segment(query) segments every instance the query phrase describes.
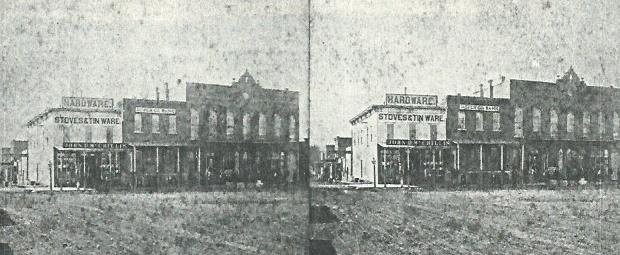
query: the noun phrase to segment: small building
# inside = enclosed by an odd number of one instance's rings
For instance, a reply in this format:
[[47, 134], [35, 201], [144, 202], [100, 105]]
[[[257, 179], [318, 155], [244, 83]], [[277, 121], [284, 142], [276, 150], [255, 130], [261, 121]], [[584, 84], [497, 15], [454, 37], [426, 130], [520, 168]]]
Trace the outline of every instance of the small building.
[[198, 171], [197, 179], [201, 184], [212, 183], [221, 183], [231, 181], [250, 183], [255, 183], [259, 180], [264, 183], [291, 183], [300, 181], [299, 162], [299, 93], [294, 91], [262, 88], [259, 83], [246, 71], [238, 80], [229, 85], [194, 83], [188, 83], [186, 93], [188, 106], [190, 110], [190, 145], [194, 147]]
[[351, 147], [352, 145], [352, 137], [343, 137], [337, 136], [335, 139], [335, 148], [337, 156], [337, 161], [339, 165], [342, 172], [341, 177], [342, 180], [350, 181], [352, 165], [352, 159], [351, 161], [352, 151]]
[[352, 129], [352, 139], [353, 165], [351, 174], [353, 178], [374, 182], [380, 184], [426, 184], [439, 182], [452, 165], [455, 152], [446, 136], [446, 107], [438, 105], [438, 97], [433, 95], [387, 94], [385, 103], [381, 105], [372, 105], [351, 119]]
[[36, 175], [28, 174], [29, 180], [56, 187], [73, 186], [95, 188], [118, 179], [123, 171], [121, 163], [126, 149], [122, 141], [122, 125], [121, 110], [114, 108], [113, 99], [105, 98], [63, 97], [61, 108], [49, 108], [31, 119], [26, 124], [28, 140], [28, 169], [37, 173]]
[[18, 183], [17, 173], [17, 169], [14, 164], [13, 155], [10, 147], [5, 147], [0, 149], [0, 187], [3, 187], [16, 184]]
[[[30, 184], [31, 180], [29, 175], [30, 173], [28, 167], [28, 142], [23, 140], [11, 140], [11, 148], [13, 160], [17, 171], [17, 175], [18, 183], [23, 184]], [[34, 178], [32, 179], [36, 179], [35, 175]]]

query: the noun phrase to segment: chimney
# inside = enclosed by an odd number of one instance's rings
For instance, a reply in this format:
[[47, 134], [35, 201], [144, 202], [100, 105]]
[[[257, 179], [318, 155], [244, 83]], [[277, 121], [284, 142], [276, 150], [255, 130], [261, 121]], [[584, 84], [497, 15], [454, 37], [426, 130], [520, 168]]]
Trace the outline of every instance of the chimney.
[[489, 81], [489, 97], [492, 98], [493, 98], [493, 81], [491, 78]]
[[169, 99], [169, 86], [168, 82], [166, 82], [164, 83], [165, 87], [165, 95], [166, 101], [169, 101], [170, 97]]
[[156, 87], [156, 101], [159, 102], [159, 89], [160, 88]]
[[480, 97], [484, 97], [483, 84], [480, 84]]

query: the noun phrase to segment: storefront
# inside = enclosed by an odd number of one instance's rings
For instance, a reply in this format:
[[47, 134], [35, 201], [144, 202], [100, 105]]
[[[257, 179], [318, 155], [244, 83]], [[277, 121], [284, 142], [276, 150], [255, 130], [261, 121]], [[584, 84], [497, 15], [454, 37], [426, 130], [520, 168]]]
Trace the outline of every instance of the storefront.
[[378, 183], [397, 183], [409, 185], [424, 186], [430, 186], [445, 185], [449, 184], [454, 169], [455, 155], [454, 147], [448, 140], [396, 140], [392, 139], [385, 142], [387, 143], [378, 145], [379, 162], [378, 162], [380, 174], [378, 176]]
[[128, 187], [129, 182], [128, 171], [122, 171], [121, 162], [125, 160], [125, 156], [126, 146], [121, 143], [64, 143], [62, 147], [54, 147], [55, 169], [54, 182], [61, 187], [94, 188], [92, 189], [103, 190], [111, 187], [118, 188], [124, 186]]

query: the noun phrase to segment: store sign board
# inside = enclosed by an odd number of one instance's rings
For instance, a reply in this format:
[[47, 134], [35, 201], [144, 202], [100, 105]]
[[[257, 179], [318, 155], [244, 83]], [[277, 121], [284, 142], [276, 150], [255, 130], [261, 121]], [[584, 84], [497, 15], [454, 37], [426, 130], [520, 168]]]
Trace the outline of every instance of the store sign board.
[[445, 122], [445, 118], [444, 114], [435, 114], [425, 113], [421, 114], [411, 113], [379, 113], [378, 116], [379, 121], [391, 121], [414, 122]]
[[136, 107], [135, 109], [135, 113], [140, 113], [159, 114], [175, 114], [176, 112], [176, 110], [175, 109], [163, 108], [152, 108], [140, 107]]
[[498, 112], [500, 111], [500, 107], [499, 106], [489, 105], [466, 105], [463, 104], [459, 105], [459, 110], [479, 111]]
[[55, 123], [61, 124], [92, 125], [120, 125], [121, 123], [120, 118], [112, 117], [90, 117], [74, 116], [70, 117], [62, 116], [58, 116], [54, 118]]
[[99, 98], [77, 97], [62, 97], [62, 106], [65, 108], [89, 109], [112, 109], [114, 105], [112, 98]]
[[437, 106], [438, 98], [436, 95], [423, 95], [401, 94], [386, 94], [385, 104], [390, 105], [418, 106], [425, 107]]
[[386, 141], [386, 145], [410, 146], [448, 146], [451, 144], [450, 141], [446, 140], [417, 140], [395, 139], [387, 139]]
[[98, 143], [78, 142], [64, 142], [63, 145], [64, 148], [87, 148], [108, 149], [122, 149], [127, 147], [127, 145], [123, 143]]

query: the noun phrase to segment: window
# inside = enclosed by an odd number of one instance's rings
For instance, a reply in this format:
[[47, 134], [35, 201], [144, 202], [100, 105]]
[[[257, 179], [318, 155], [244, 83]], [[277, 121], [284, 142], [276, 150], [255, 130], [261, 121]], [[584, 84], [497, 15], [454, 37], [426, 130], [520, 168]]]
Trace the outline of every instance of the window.
[[613, 115], [613, 135], [614, 139], [618, 139], [620, 136], [620, 118], [617, 112], [614, 112]]
[[297, 140], [297, 135], [298, 131], [297, 128], [296, 117], [293, 115], [290, 116], [289, 131], [289, 138], [291, 142], [293, 142]]
[[533, 132], [540, 132], [541, 124], [541, 113], [540, 109], [536, 108], [533, 108], [533, 117], [532, 121], [533, 125]]
[[393, 139], [394, 137], [394, 124], [392, 123], [388, 123], [387, 126], [387, 139]]
[[242, 122], [243, 128], [243, 138], [246, 139], [250, 139], [250, 125], [251, 117], [250, 113], [245, 112], [243, 118]]
[[523, 137], [523, 112], [521, 108], [517, 107], [515, 108], [514, 127], [514, 136], [517, 137]]
[[266, 119], [264, 114], [263, 113], [259, 113], [258, 131], [259, 139], [265, 139], [266, 135]]
[[92, 125], [91, 127], [90, 125], [85, 127], [85, 141], [88, 142], [92, 142]]
[[369, 145], [369, 130], [367, 125], [366, 130], [366, 144], [368, 148]]
[[500, 131], [501, 127], [501, 120], [500, 113], [498, 112], [496, 112], [492, 114], [493, 122], [492, 130], [495, 131]]
[[574, 131], [574, 116], [572, 112], [568, 112], [570, 113], [567, 113], [567, 119], [566, 130], [568, 134], [572, 135]]
[[113, 128], [111, 127], [106, 127], [106, 143], [112, 143], [113, 141]]
[[274, 116], [274, 135], [277, 139], [281, 138], [281, 118], [277, 112]]
[[134, 133], [142, 133], [142, 115], [139, 113], [138, 113], [134, 115]]
[[602, 137], [604, 136], [606, 130], [605, 129], [605, 117], [603, 112], [599, 112], [598, 118], [599, 132], [599, 136]]
[[437, 125], [435, 124], [430, 124], [430, 139], [433, 140], [437, 140]]
[[476, 131], [483, 131], [484, 129], [483, 125], [484, 123], [483, 117], [483, 113], [481, 112], [476, 112]]
[[414, 123], [410, 123], [409, 126], [409, 139], [412, 140], [416, 140], [416, 124]]
[[159, 133], [159, 127], [160, 123], [159, 122], [159, 115], [157, 114], [152, 114], [152, 133]]
[[198, 139], [199, 119], [199, 115], [197, 110], [195, 109], [190, 109], [190, 139], [192, 140], [196, 140]]
[[588, 112], [584, 112], [583, 115], [583, 136], [586, 137], [588, 136], [590, 128], [590, 116]]
[[63, 137], [63, 142], [71, 142], [71, 127], [69, 126], [60, 126], [62, 127]]
[[212, 108], [210, 109], [209, 110], [209, 123], [208, 121], [209, 127], [209, 136], [210, 138], [214, 138], [217, 137], [218, 132], [217, 129], [217, 125], [218, 115], [217, 111], [213, 108]]
[[557, 137], [558, 121], [558, 116], [555, 110], [551, 110], [550, 113], [550, 136], [553, 137]]
[[466, 130], [466, 113], [461, 111], [459, 111], [458, 114], [458, 130]]
[[177, 134], [177, 126], [176, 115], [169, 115], [168, 118], [168, 133], [171, 134]]
[[234, 134], [234, 127], [235, 125], [234, 114], [232, 111], [228, 110], [226, 112], [226, 135], [228, 138], [232, 138]]

